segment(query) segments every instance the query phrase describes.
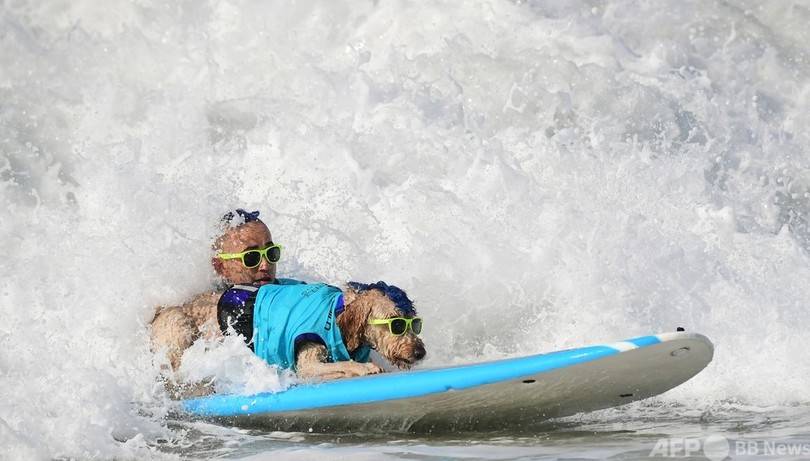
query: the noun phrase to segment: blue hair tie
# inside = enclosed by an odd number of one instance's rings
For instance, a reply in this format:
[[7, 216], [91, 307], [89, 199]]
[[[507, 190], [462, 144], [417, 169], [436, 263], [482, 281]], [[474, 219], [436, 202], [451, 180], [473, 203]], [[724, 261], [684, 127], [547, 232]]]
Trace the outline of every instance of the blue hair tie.
[[408, 298], [406, 292], [395, 286], [386, 284], [385, 282], [381, 281], [371, 284], [367, 284], [351, 281], [347, 284], [352, 288], [358, 291], [366, 291], [372, 289], [376, 289], [380, 291], [394, 302], [396, 306], [403, 314], [412, 316], [416, 314], [416, 311], [412, 301]]
[[[230, 211], [223, 216], [221, 221], [224, 223], [231, 223], [231, 225], [235, 226], [254, 221], [258, 221], [260, 213], [257, 209], [257, 211], [249, 212], [243, 209], [239, 208], [234, 211]], [[241, 217], [242, 222], [233, 223], [234, 218], [236, 218], [237, 214]]]

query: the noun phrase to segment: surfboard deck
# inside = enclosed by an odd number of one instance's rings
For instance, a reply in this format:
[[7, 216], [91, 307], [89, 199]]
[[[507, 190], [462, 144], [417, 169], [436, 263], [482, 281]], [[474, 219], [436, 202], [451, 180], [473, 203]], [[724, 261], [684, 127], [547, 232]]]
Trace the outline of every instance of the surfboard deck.
[[327, 432], [350, 428], [354, 430], [396, 430], [420, 432], [449, 427], [476, 430], [537, 422], [617, 406], [663, 393], [687, 381], [708, 365], [713, 357], [713, 345], [709, 339], [698, 333], [672, 332], [640, 337], [607, 345], [592, 346], [537, 355], [464, 365], [390, 373], [295, 386], [282, 392], [251, 395], [215, 395], [183, 400], [183, 410], [194, 415], [216, 418], [240, 426], [258, 426], [275, 430]]

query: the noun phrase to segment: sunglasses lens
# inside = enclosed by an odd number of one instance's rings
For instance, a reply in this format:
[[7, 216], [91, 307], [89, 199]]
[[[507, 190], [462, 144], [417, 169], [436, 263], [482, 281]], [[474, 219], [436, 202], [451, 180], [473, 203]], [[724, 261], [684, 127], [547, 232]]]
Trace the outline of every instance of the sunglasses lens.
[[412, 329], [416, 335], [421, 334], [422, 324], [422, 320], [418, 318], [414, 318], [412, 322]]
[[269, 248], [267, 254], [266, 253], [267, 258], [270, 263], [275, 263], [279, 261], [281, 256], [281, 248], [277, 246], [274, 246]]
[[261, 260], [261, 253], [256, 250], [246, 252], [243, 256], [243, 262], [246, 268], [251, 268], [255, 267], [260, 264]]
[[405, 319], [397, 318], [391, 320], [390, 327], [392, 334], [397, 335], [401, 335], [405, 333], [407, 325]]

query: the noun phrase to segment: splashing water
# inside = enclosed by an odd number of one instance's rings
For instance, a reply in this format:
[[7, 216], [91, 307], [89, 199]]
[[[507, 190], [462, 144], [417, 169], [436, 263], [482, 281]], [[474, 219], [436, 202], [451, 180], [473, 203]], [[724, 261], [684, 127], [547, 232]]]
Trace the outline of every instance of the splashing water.
[[[810, 360], [802, 345], [810, 319], [806, 303], [810, 296], [810, 134], [810, 57], [808, 52], [810, 9], [801, 2], [497, 1], [411, 3], [407, 2], [85, 1], [0, 4], [0, 296], [5, 320], [0, 327], [0, 437], [11, 458], [166, 456], [161, 439], [189, 445], [193, 430], [177, 430], [149, 348], [147, 327], [156, 306], [178, 304], [211, 286], [210, 248], [219, 215], [236, 207], [259, 210], [286, 251], [278, 275], [334, 283], [384, 280], [406, 290], [427, 322], [423, 333], [431, 366], [534, 353], [605, 342], [682, 327], [708, 335], [716, 344], [715, 362], [697, 378], [663, 397], [664, 401], [725, 414], [731, 404], [757, 409], [806, 406]], [[206, 356], [201, 344], [188, 373], [227, 375], [251, 388], [282, 389], [290, 378], [253, 363], [241, 377], [229, 360], [250, 360], [228, 344]], [[206, 428], [215, 440], [240, 440], [243, 435]], [[205, 356], [228, 364], [213, 368]]]

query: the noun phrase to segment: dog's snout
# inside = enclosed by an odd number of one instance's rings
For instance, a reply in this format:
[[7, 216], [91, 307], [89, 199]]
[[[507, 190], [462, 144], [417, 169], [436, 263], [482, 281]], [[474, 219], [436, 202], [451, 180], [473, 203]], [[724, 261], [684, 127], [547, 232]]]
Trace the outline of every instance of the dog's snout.
[[425, 357], [426, 353], [426, 351], [424, 347], [420, 345], [415, 348], [413, 352], [414, 358], [417, 360], [421, 360]]

